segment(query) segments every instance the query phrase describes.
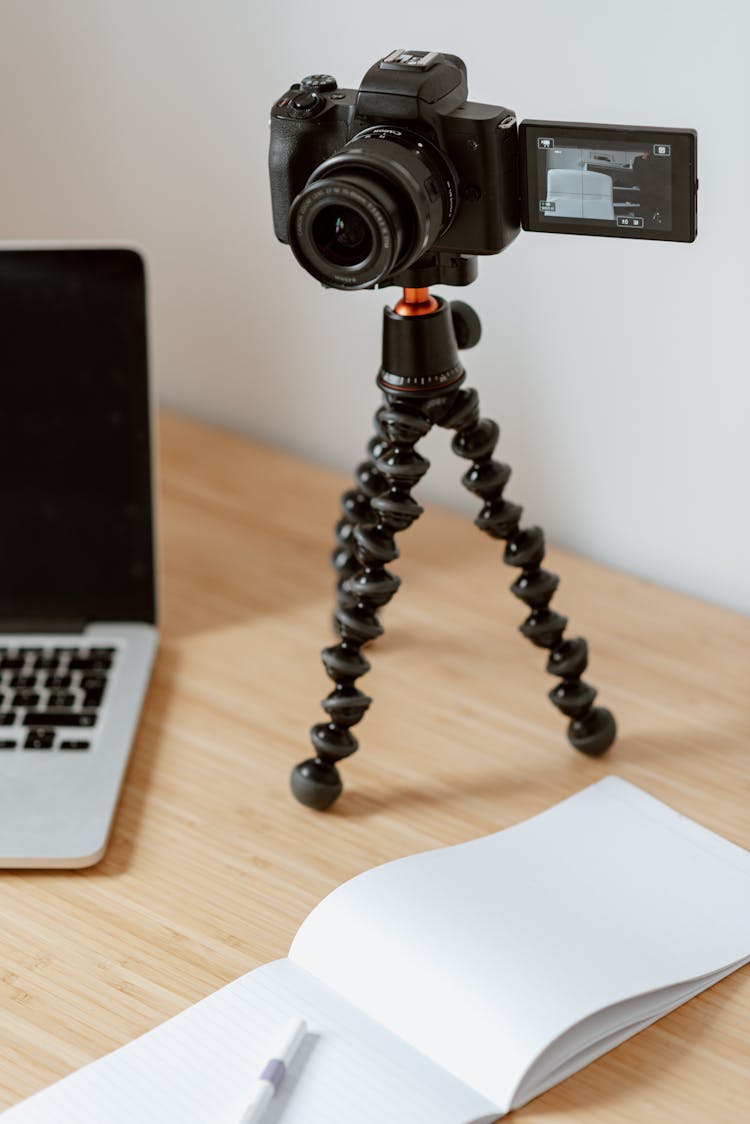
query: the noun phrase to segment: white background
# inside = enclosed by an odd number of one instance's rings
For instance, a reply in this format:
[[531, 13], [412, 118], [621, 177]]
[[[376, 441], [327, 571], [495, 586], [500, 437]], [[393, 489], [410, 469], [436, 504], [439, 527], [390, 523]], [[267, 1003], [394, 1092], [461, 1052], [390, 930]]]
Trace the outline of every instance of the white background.
[[[467, 60], [471, 98], [506, 105], [525, 117], [696, 127], [699, 134], [699, 239], [691, 245], [523, 234], [504, 254], [480, 261], [480, 279], [467, 294], [484, 320], [485, 339], [465, 360], [486, 412], [502, 424], [498, 456], [515, 466], [507, 494], [561, 546], [728, 606], [750, 611], [749, 441], [750, 106], [746, 50], [750, 21], [741, 0], [707, 3], [639, 0], [616, 6], [588, 0], [378, 2], [289, 0], [271, 7], [225, 0], [5, 0], [0, 8], [0, 238], [124, 238], [142, 245], [150, 265], [153, 355], [161, 399], [172, 405], [331, 465], [350, 468], [361, 458], [379, 398], [373, 382], [380, 353], [381, 305], [397, 292], [348, 294], [322, 290], [273, 238], [266, 167], [268, 115], [271, 102], [304, 73], [332, 71], [343, 85], [357, 85], [368, 65], [394, 47], [453, 51]], [[423, 444], [434, 465], [419, 494], [474, 512], [476, 504], [457, 483], [463, 469], [440, 431]], [[467, 517], [467, 551], [476, 532]]]

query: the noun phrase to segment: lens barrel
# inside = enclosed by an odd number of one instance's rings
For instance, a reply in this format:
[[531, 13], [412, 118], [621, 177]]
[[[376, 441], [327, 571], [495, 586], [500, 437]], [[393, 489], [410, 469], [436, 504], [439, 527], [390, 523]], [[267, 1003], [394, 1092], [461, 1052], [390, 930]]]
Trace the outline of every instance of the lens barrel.
[[449, 226], [455, 210], [455, 178], [447, 162], [431, 144], [419, 136], [394, 128], [376, 127], [359, 134], [317, 168], [291, 206], [288, 242], [301, 265], [326, 286], [342, 289], [361, 289], [375, 286], [421, 257]]

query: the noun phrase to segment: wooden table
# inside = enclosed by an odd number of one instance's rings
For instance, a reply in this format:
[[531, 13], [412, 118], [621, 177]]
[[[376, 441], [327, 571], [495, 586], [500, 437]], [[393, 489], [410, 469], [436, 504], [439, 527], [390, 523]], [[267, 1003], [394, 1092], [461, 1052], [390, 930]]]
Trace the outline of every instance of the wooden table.
[[[554, 603], [592, 644], [591, 680], [618, 716], [622, 736], [607, 757], [593, 761], [571, 750], [564, 737], [564, 720], [544, 697], [554, 681], [543, 672], [545, 655], [517, 634], [523, 607], [506, 589], [514, 574], [500, 562], [501, 548], [456, 515], [431, 509], [401, 539], [403, 588], [386, 611], [387, 634], [368, 651], [374, 666], [365, 683], [376, 702], [357, 731], [363, 748], [343, 766], [346, 793], [330, 812], [316, 815], [294, 803], [287, 788], [290, 767], [308, 752], [307, 727], [320, 716], [318, 700], [329, 688], [317, 652], [329, 640], [331, 528], [344, 478], [212, 429], [168, 415], [162, 422], [161, 522], [163, 642], [108, 854], [97, 867], [79, 872], [0, 872], [0, 1108], [7, 1106], [164, 1020], [238, 975], [286, 952], [297, 926], [317, 901], [341, 881], [383, 860], [492, 832], [526, 818], [610, 772], [625, 777], [732, 840], [750, 849], [750, 621], [557, 551], [548, 558], [563, 579]], [[750, 1113], [750, 968], [736, 973], [518, 1112], [523, 1122], [745, 1121]]]

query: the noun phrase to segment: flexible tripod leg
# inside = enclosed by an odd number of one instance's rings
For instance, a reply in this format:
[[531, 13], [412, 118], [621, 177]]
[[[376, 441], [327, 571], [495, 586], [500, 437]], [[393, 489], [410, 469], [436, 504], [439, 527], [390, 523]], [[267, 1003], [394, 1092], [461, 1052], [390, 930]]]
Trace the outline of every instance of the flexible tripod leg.
[[341, 642], [323, 650], [322, 657], [326, 672], [335, 685], [322, 704], [330, 720], [312, 726], [311, 737], [316, 756], [295, 766], [291, 780], [293, 793], [300, 803], [322, 811], [335, 801], [343, 788], [336, 763], [356, 751], [358, 743], [350, 728], [361, 720], [372, 700], [353, 685], [370, 667], [361, 650], [364, 645], [382, 634], [383, 630], [376, 612], [389, 601], [400, 585], [400, 579], [385, 567], [399, 556], [394, 534], [409, 527], [423, 510], [410, 493], [428, 469], [430, 463], [414, 450], [415, 443], [429, 432], [433, 422], [418, 404], [390, 403], [378, 411], [377, 420], [387, 440], [386, 446], [370, 445], [375, 469], [387, 485], [369, 500], [377, 521], [362, 520], [352, 524], [350, 535], [358, 566], [357, 572], [345, 579], [344, 602], [337, 606], [336, 620]]
[[337, 543], [332, 555], [332, 562], [337, 575], [336, 598], [337, 608], [352, 609], [356, 603], [356, 598], [348, 591], [347, 582], [362, 567], [357, 558], [354, 532], [356, 527], [377, 524], [378, 517], [372, 506], [372, 500], [383, 493], [388, 486], [385, 478], [376, 466], [375, 460], [381, 456], [388, 444], [380, 419], [385, 406], [381, 406], [374, 416], [376, 434], [368, 444], [368, 458], [360, 463], [355, 470], [356, 487], [345, 491], [341, 498], [341, 516], [335, 528]]
[[[615, 738], [615, 721], [608, 709], [592, 707], [597, 691], [580, 679], [589, 658], [584, 639], [563, 639], [567, 619], [548, 607], [559, 579], [541, 566], [544, 555], [544, 535], [539, 527], [520, 528], [521, 509], [501, 497], [511, 469], [491, 458], [500, 433], [494, 421], [480, 418], [477, 392], [460, 389], [465, 375], [457, 350], [473, 346], [480, 338], [479, 318], [467, 304], [431, 298], [426, 288], [405, 288], [403, 300], [384, 310], [383, 361], [377, 378], [387, 403], [376, 414], [377, 435], [369, 445], [370, 457], [357, 471], [358, 489], [344, 494], [335, 567], [342, 576], [335, 622], [342, 640], [322, 652], [324, 665], [334, 687], [322, 704], [330, 721], [316, 724], [310, 732], [316, 755], [294, 767], [291, 782], [295, 797], [305, 805], [322, 810], [334, 802], [343, 788], [336, 764], [359, 748], [350, 728], [360, 721], [372, 701], [353, 684], [370, 668], [361, 648], [383, 632], [376, 612], [391, 599], [401, 581], [385, 567], [399, 556], [394, 534], [410, 526], [423, 510], [410, 494], [430, 465], [413, 447], [436, 424], [456, 430], [453, 451], [473, 462], [463, 478], [465, 486], [484, 501], [476, 525], [493, 537], [506, 540], [505, 562], [522, 570], [511, 589], [531, 610], [520, 631], [536, 645], [550, 651], [546, 670], [562, 679], [549, 693], [551, 700], [570, 720], [567, 734], [574, 747], [593, 756], [604, 752]], [[467, 283], [472, 277], [451, 275], [451, 283]]]
[[540, 527], [519, 528], [523, 508], [503, 499], [503, 490], [511, 474], [510, 466], [491, 459], [499, 437], [499, 426], [489, 418], [480, 418], [477, 391], [461, 389], [448, 409], [437, 421], [443, 427], [457, 430], [451, 446], [456, 454], [473, 462], [462, 478], [463, 485], [484, 502], [475, 524], [493, 538], [505, 540], [504, 563], [522, 570], [510, 589], [531, 611], [519, 630], [535, 645], [550, 650], [546, 671], [562, 679], [549, 693], [550, 700], [569, 719], [568, 738], [576, 749], [593, 756], [603, 754], [616, 738], [616, 725], [609, 709], [592, 706], [597, 690], [580, 678], [588, 663], [588, 648], [584, 638], [562, 639], [568, 619], [548, 607], [559, 582], [558, 576], [540, 567], [545, 553], [544, 534]]

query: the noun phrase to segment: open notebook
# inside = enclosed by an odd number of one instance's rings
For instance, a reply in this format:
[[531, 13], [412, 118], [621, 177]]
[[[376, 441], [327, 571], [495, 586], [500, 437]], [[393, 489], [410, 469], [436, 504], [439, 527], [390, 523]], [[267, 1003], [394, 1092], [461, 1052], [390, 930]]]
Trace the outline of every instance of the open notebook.
[[750, 855], [620, 779], [607, 778], [528, 821], [488, 837], [395, 861], [356, 877], [329, 895], [303, 922], [287, 958], [258, 968], [137, 1040], [2, 1114], [12, 1124], [235, 1124], [276, 1035], [291, 1015], [301, 1014], [311, 1030], [264, 1122], [279, 1124], [487, 1124], [535, 1096], [750, 960]]

